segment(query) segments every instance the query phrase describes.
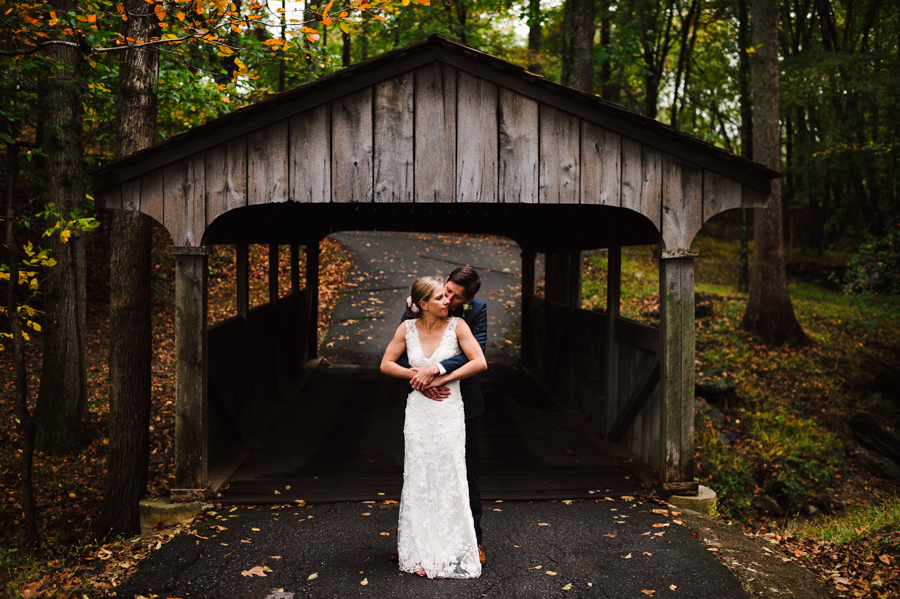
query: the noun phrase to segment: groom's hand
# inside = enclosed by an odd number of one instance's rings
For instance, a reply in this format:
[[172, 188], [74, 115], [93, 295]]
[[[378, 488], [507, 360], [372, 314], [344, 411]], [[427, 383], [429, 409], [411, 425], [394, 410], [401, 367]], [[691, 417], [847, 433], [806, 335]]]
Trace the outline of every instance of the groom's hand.
[[433, 380], [440, 372], [437, 365], [431, 365], [423, 368], [411, 368], [416, 373], [410, 381], [410, 385], [416, 390], [423, 391], [432, 384]]
[[425, 396], [436, 401], [443, 401], [444, 398], [449, 397], [450, 393], [449, 388], [441, 386], [439, 387], [435, 387], [423, 390], [422, 393]]

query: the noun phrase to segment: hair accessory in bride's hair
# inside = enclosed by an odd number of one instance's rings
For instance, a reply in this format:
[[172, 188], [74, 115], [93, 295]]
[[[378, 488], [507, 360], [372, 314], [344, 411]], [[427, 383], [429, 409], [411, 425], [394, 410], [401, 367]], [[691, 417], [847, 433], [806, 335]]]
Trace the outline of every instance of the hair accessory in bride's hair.
[[411, 296], [406, 297], [406, 303], [407, 307], [410, 311], [412, 314], [416, 314], [420, 311], [419, 310], [418, 306], [414, 305]]

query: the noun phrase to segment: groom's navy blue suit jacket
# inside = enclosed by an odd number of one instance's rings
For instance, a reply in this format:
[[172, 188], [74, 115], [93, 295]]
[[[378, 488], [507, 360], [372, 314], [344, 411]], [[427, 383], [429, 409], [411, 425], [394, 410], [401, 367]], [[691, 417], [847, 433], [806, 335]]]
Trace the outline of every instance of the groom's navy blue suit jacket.
[[[487, 311], [486, 304], [476, 297], [469, 300], [470, 310], [463, 312], [462, 306], [449, 315], [462, 317], [469, 327], [482, 350], [486, 355], [487, 329]], [[460, 381], [460, 388], [464, 406], [465, 418], [470, 419], [480, 416], [485, 410], [484, 401], [479, 382], [479, 375], [475, 375]], [[452, 372], [465, 364], [469, 361], [465, 354], [461, 353], [440, 363], [448, 372]], [[405, 351], [397, 361], [399, 365], [407, 368], [411, 367]], [[407, 320], [407, 316], [405, 310], [401, 321]], [[410, 393], [412, 389], [407, 380], [407, 389]]]

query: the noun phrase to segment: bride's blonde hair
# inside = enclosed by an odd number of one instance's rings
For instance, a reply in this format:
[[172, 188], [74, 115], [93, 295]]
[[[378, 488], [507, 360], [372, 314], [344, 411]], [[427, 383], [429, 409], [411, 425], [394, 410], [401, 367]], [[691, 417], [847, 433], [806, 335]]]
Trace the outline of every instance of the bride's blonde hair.
[[413, 284], [411, 290], [410, 295], [407, 299], [407, 309], [406, 311], [408, 318], [420, 318], [422, 315], [422, 310], [419, 305], [421, 301], [428, 301], [437, 289], [444, 287], [444, 282], [441, 278], [433, 276], [419, 277]]

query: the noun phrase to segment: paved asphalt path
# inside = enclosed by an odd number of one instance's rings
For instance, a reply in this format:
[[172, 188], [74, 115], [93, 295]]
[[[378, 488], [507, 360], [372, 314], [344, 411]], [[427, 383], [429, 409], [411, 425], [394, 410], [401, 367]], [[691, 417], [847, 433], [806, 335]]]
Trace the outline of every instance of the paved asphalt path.
[[[192, 523], [197, 536], [182, 534], [143, 561], [133, 577], [117, 589], [117, 597], [153, 596], [203, 599], [277, 599], [370, 597], [375, 598], [501, 598], [594, 597], [611, 599], [657, 597], [709, 599], [746, 597], [737, 580], [672, 516], [653, 514], [658, 504], [602, 499], [598, 501], [507, 503], [487, 503], [484, 530], [488, 562], [479, 580], [431, 580], [400, 572], [396, 563], [388, 563], [387, 556], [396, 549], [398, 504], [360, 503], [325, 504], [302, 508], [283, 506], [256, 509], [226, 508]], [[265, 577], [243, 575], [256, 567], [267, 568]]]
[[[652, 513], [659, 505], [621, 497], [607, 498], [601, 488], [591, 500], [486, 503], [483, 524], [488, 563], [478, 580], [430, 580], [403, 573], [386, 557], [396, 549], [398, 510], [397, 503], [349, 502], [305, 506], [287, 505], [252, 508], [221, 506], [193, 521], [193, 534], [182, 534], [142, 561], [130, 579], [117, 589], [116, 597], [175, 597], [183, 599], [289, 599], [311, 597], [435, 598], [656, 597], [716, 599], [746, 597], [735, 577], [679, 523], [677, 515]], [[420, 274], [447, 274], [458, 264], [471, 264], [481, 271], [484, 282], [480, 296], [490, 304], [488, 360], [508, 363], [516, 358], [505, 338], [517, 321], [520, 260], [517, 247], [510, 242], [444, 235], [361, 233], [336, 234], [354, 253], [352, 285], [333, 314], [333, 324], [322, 352], [332, 362], [376, 364], [399, 319], [412, 280]]]

